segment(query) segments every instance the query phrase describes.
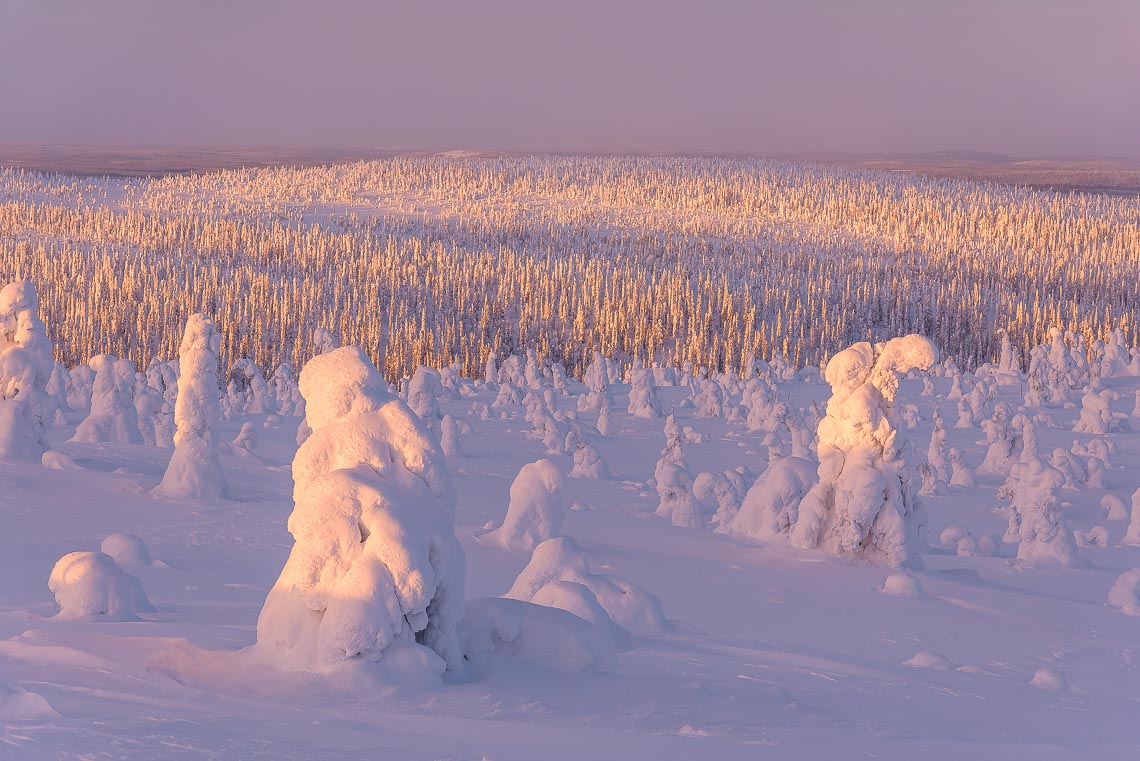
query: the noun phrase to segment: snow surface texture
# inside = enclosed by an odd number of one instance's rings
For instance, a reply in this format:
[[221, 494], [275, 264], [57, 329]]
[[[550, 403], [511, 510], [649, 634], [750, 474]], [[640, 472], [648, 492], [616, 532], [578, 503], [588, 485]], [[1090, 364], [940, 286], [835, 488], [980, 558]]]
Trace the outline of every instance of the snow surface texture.
[[832, 388], [825, 418], [819, 423], [819, 481], [802, 501], [792, 538], [794, 545], [805, 548], [819, 547], [833, 553], [855, 555], [892, 566], [920, 564], [922, 520], [913, 483], [908, 444], [901, 435], [895, 402], [899, 373], [931, 368], [939, 357], [933, 344], [923, 336], [909, 335], [878, 345], [859, 343], [835, 355], [826, 365], [825, 378]]
[[392, 645], [419, 643], [434, 651], [450, 669], [463, 667], [455, 628], [463, 612], [465, 562], [453, 528], [455, 496], [440, 447], [424, 424], [403, 402], [388, 392], [386, 383], [360, 349], [347, 346], [315, 357], [303, 368], [299, 383], [312, 433], [299, 448], [293, 462], [294, 506], [288, 525], [295, 542], [283, 570], [265, 602], [257, 626], [258, 645], [285, 667], [323, 670], [349, 659], [380, 660]]
[[179, 360], [180, 371], [175, 412], [176, 432], [174, 438], [174, 452], [157, 492], [164, 496], [174, 498], [218, 498], [226, 494], [226, 486], [214, 433], [220, 416], [220, 409], [216, 376], [220, 335], [214, 322], [202, 314], [194, 314], [187, 322], [180, 349]]

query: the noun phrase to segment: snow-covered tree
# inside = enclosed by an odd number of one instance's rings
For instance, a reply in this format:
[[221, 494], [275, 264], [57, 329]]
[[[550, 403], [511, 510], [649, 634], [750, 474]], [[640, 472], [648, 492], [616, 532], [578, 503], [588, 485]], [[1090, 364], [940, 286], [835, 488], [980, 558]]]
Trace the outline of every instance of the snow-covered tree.
[[325, 670], [349, 659], [380, 660], [392, 646], [418, 643], [434, 650], [451, 670], [463, 667], [455, 630], [463, 610], [465, 561], [453, 528], [455, 496], [440, 447], [424, 424], [404, 403], [387, 391], [388, 386], [365, 355], [356, 347], [343, 347], [313, 358], [302, 369], [299, 383], [312, 433], [299, 448], [293, 463], [294, 506], [288, 525], [295, 542], [283, 570], [267, 597], [257, 625], [258, 646], [291, 668]]
[[523, 466], [510, 487], [510, 497], [506, 516], [501, 526], [483, 535], [484, 540], [513, 549], [531, 550], [543, 541], [559, 535], [565, 514], [562, 494], [566, 483], [566, 475], [558, 465], [547, 459], [541, 459]]
[[35, 287], [28, 281], [15, 281], [0, 289], [0, 459], [25, 459], [38, 461], [48, 448], [44, 428], [54, 420], [54, 411], [47, 388], [54, 366], [52, 345], [44, 324], [38, 316], [39, 301]]
[[179, 353], [180, 372], [175, 413], [174, 451], [157, 492], [167, 497], [187, 499], [212, 499], [226, 495], [227, 488], [218, 451], [216, 430], [220, 416], [219, 389], [217, 379], [217, 354], [221, 339], [216, 324], [202, 313], [192, 315], [187, 321]]
[[825, 376], [832, 389], [826, 416], [819, 425], [819, 481], [801, 501], [797, 522], [792, 534], [793, 543], [802, 548], [818, 547], [832, 553], [854, 555], [891, 566], [920, 565], [922, 516], [914, 488], [910, 447], [900, 430], [895, 400], [898, 387], [898, 374], [932, 367], [939, 357], [932, 342], [920, 335], [910, 335], [879, 344], [859, 343], [837, 354], [826, 365]]

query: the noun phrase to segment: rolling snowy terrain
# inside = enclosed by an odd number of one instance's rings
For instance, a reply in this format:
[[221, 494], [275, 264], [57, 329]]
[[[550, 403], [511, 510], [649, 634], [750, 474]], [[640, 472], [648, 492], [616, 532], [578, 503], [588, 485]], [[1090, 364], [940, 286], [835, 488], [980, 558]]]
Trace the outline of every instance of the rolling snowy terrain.
[[[711, 385], [683, 371], [640, 371], [631, 388], [612, 363], [595, 364], [583, 384], [517, 358], [488, 374], [494, 383], [421, 373], [404, 396], [441, 435], [456, 499], [455, 530], [465, 555], [467, 609], [512, 590], [533, 555], [525, 541], [515, 548], [494, 530], [508, 514], [568, 508], [552, 534], [571, 538], [589, 567], [578, 582], [620, 581], [647, 594], [622, 622], [550, 619], [459, 674], [434, 675], [404, 649], [335, 671], [295, 670], [258, 656], [258, 615], [290, 552], [291, 473], [299, 416], [275, 413], [297, 397], [230, 386], [216, 440], [227, 443], [245, 429], [242, 446], [221, 443], [225, 498], [158, 496], [171, 449], [137, 444], [71, 441], [88, 412], [77, 404], [50, 427], [44, 464], [14, 461], [0, 463], [4, 522], [0, 551], [0, 710], [5, 758], [527, 759], [632, 758], [957, 758], [1126, 759], [1139, 750], [1137, 641], [1140, 620], [1107, 603], [1116, 578], [1140, 563], [1140, 546], [1125, 546], [1135, 489], [1140, 434], [1130, 431], [1140, 379], [1129, 364], [1107, 365], [1108, 434], [1074, 432], [1083, 405], [1045, 402], [1023, 410], [1037, 423], [1040, 451], [1077, 476], [1070, 487], [1058, 488], [1063, 525], [1080, 539], [1072, 566], [1016, 559], [1021, 540], [1000, 541], [1010, 523], [1009, 501], [998, 497], [1005, 475], [976, 473], [974, 486], [954, 486], [932, 477], [934, 495], [922, 496], [921, 547], [902, 569], [795, 546], [784, 533], [729, 519], [744, 494], [688, 487], [664, 497], [654, 473], [679, 445], [689, 474], [736, 472], [745, 485], [803, 453], [815, 468], [810, 418], [833, 394], [820, 375], [762, 363], [750, 382], [724, 375]], [[1001, 402], [1023, 409], [1027, 378], [991, 365], [975, 378], [940, 363], [927, 390], [919, 372], [902, 381], [897, 402], [899, 433], [914, 442], [916, 473], [931, 440], [935, 407], [945, 420], [945, 444], [974, 472], [993, 449], [980, 425]], [[60, 614], [46, 583], [55, 562], [67, 553], [101, 549], [141, 583], [154, 610], [119, 616]], [[524, 465], [546, 457], [560, 473], [547, 498], [511, 484]], [[559, 582], [540, 604], [566, 608], [575, 583]], [[692, 504], [687, 522], [657, 513], [667, 498]], [[778, 485], [750, 491], [742, 512], [771, 502]], [[585, 473], [584, 445], [594, 448], [605, 471]], [[140, 537], [150, 557], [127, 539], [102, 540], [120, 532]], [[606, 409], [602, 436], [593, 403]], [[521, 525], [541, 533], [541, 522], [523, 517]], [[72, 401], [82, 400], [82, 385], [70, 382]], [[987, 411], [969, 423], [971, 401]], [[1012, 458], [1024, 442], [1010, 435]]]

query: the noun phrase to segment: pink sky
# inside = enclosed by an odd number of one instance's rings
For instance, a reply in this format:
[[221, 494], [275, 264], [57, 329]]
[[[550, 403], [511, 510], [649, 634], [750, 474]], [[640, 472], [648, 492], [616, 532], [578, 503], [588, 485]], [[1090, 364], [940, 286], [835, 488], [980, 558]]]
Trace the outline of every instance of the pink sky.
[[0, 142], [351, 146], [413, 149], [746, 151], [765, 152], [833, 150], [910, 152], [961, 149], [1029, 156], [1140, 156], [1140, 0], [822, 0], [670, 2], [666, 0], [550, 2], [501, 0], [372, 2], [6, 0], [0, 10]]

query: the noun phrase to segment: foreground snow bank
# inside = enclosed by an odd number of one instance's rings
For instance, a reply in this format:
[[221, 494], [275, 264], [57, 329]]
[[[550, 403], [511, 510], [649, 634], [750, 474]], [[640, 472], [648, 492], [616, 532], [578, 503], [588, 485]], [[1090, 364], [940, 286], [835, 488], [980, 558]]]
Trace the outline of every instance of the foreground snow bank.
[[285, 566], [262, 608], [257, 627], [258, 647], [285, 668], [327, 670], [351, 658], [379, 661], [392, 645], [417, 643], [433, 649], [451, 669], [462, 668], [462, 658], [455, 632], [463, 607], [465, 560], [453, 528], [455, 498], [441, 449], [423, 421], [393, 394], [367, 357], [356, 347], [344, 347], [313, 358], [302, 370], [299, 383], [312, 433], [298, 449], [293, 465], [295, 507], [287, 523], [295, 542]]

